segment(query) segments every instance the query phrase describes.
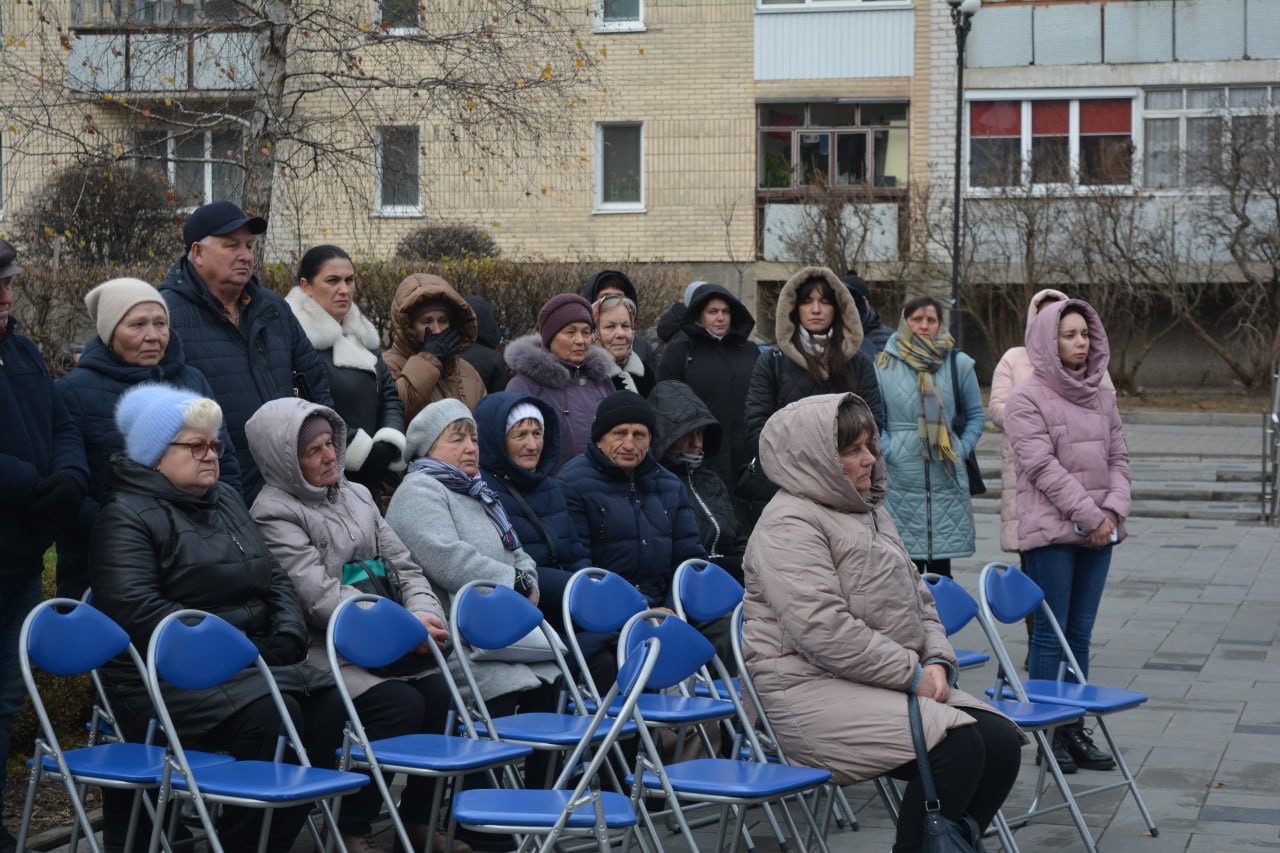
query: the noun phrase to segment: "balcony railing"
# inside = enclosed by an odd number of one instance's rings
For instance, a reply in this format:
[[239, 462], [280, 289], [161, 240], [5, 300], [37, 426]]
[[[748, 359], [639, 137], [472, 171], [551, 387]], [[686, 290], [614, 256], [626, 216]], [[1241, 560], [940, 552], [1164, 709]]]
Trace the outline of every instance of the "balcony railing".
[[235, 0], [72, 0], [72, 25], [74, 29], [164, 28], [239, 23], [243, 18], [243, 10]]

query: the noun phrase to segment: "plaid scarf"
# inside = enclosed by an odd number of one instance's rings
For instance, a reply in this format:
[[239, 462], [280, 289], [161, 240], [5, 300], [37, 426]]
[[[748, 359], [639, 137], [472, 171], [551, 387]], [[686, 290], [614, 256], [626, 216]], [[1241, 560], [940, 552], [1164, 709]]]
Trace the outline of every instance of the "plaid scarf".
[[480, 501], [499, 534], [506, 550], [514, 551], [520, 547], [519, 539], [497, 495], [479, 476], [471, 477], [460, 469], [448, 463], [429, 457], [422, 457], [411, 463], [408, 468], [408, 473], [423, 472], [434, 478], [448, 489], [456, 493], [468, 495]]
[[[946, 331], [940, 331], [932, 341], [921, 338], [911, 331], [904, 318], [900, 323], [897, 333], [898, 357], [911, 368], [916, 371], [920, 398], [920, 405], [917, 417], [917, 429], [925, 458], [956, 463], [960, 461], [952, 446], [952, 439], [941, 394], [934, 382], [934, 376], [954, 346], [954, 340]], [[876, 359], [877, 366], [884, 368], [891, 366], [891, 356], [886, 349]]]

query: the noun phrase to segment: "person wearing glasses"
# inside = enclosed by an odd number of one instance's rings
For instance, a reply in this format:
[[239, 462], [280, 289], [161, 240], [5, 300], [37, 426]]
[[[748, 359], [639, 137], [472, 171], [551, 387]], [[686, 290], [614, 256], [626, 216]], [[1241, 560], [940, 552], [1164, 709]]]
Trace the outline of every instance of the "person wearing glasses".
[[[127, 631], [136, 648], [145, 649], [154, 629], [168, 614], [192, 607], [221, 616], [248, 636], [272, 671], [316, 765], [332, 761], [313, 746], [332, 738], [311, 736], [305, 722], [332, 718], [338, 698], [330, 672], [307, 665], [308, 625], [291, 579], [273, 558], [238, 492], [220, 481], [222, 411], [217, 402], [176, 386], [146, 382], [124, 393], [115, 414], [126, 449], [112, 460], [110, 492], [92, 531], [89, 553], [94, 605]], [[190, 748], [228, 752], [237, 759], [273, 760], [281, 722], [263, 679], [251, 668], [224, 684], [205, 691], [167, 691], [168, 706], [185, 744]], [[117, 660], [104, 667], [104, 684], [126, 740], [141, 741], [153, 712], [145, 685], [133, 667]], [[256, 849], [262, 811], [229, 807], [224, 808], [218, 831], [225, 850]], [[287, 850], [306, 817], [307, 806], [276, 810], [270, 825], [268, 850]], [[115, 807], [107, 800], [108, 827]]]
[[[90, 488], [72, 528], [58, 538], [57, 591], [60, 596], [80, 599], [88, 584], [88, 537], [108, 490], [111, 457], [125, 448], [125, 440], [115, 422], [115, 410], [122, 394], [140, 383], [159, 380], [209, 398], [215, 396], [204, 374], [187, 362], [181, 340], [170, 328], [168, 308], [158, 290], [143, 280], [119, 277], [96, 286], [84, 297], [98, 334], [88, 342], [75, 367], [55, 383], [56, 392], [82, 434], [91, 476]], [[239, 492], [240, 488], [239, 464], [224, 426], [218, 434], [226, 446], [220, 457], [220, 480]]]

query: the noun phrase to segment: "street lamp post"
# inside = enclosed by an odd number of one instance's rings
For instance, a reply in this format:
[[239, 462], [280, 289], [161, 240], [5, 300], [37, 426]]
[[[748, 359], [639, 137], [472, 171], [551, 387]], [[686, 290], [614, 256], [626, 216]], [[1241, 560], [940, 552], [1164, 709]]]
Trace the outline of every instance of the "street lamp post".
[[952, 305], [951, 332], [958, 348], [962, 348], [963, 342], [959, 294], [959, 278], [962, 253], [961, 231], [961, 218], [962, 190], [961, 183], [963, 143], [963, 99], [966, 39], [970, 30], [972, 19], [981, 7], [981, 0], [947, 0], [956, 35], [957, 53], [957, 77], [955, 114], [953, 212], [952, 233], [951, 304]]

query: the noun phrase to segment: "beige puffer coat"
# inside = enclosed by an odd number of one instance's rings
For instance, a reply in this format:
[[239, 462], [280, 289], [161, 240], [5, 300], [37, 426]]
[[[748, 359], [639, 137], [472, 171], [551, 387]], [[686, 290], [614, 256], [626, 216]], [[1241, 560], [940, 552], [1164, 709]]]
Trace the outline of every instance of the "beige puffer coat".
[[[862, 496], [844, 473], [836, 447], [836, 414], [844, 394], [813, 396], [789, 405], [769, 419], [761, 436], [760, 458], [765, 474], [782, 489], [766, 507], [751, 538], [744, 560], [746, 583], [744, 639], [747, 666], [789, 759], [799, 764], [828, 768], [840, 784], [866, 780], [906, 763], [914, 757], [905, 696], [917, 665], [937, 657], [955, 666], [955, 658], [928, 592], [883, 506], [886, 487], [884, 459], [876, 460], [871, 491]], [[948, 730], [974, 723], [959, 707], [989, 708], [974, 697], [953, 688], [946, 704], [921, 699], [926, 738], [930, 749], [943, 740]], [[871, 436], [875, 452], [880, 456], [879, 436]]]
[[[331, 615], [341, 601], [359, 593], [354, 587], [342, 585], [343, 567], [347, 562], [381, 556], [398, 570], [405, 607], [412, 612], [433, 615], [445, 621], [444, 609], [408, 550], [381, 515], [368, 490], [341, 477], [337, 485], [326, 488], [311, 485], [303, 478], [298, 459], [298, 434], [304, 420], [312, 414], [323, 414], [331, 422], [340, 471], [344, 464], [346, 442], [344, 422], [332, 409], [293, 397], [267, 402], [245, 424], [249, 447], [267, 484], [257, 497], [250, 512], [273, 557], [289, 575], [299, 596], [310, 633], [308, 663], [327, 671], [329, 667], [325, 650], [325, 632]], [[385, 680], [356, 665], [344, 662], [341, 671], [353, 696], [357, 696]]]
[[[458, 355], [472, 346], [478, 334], [478, 324], [473, 310], [445, 279], [433, 274], [415, 273], [406, 277], [398, 287], [392, 303], [393, 340], [391, 348], [383, 352], [383, 358], [394, 380], [404, 406], [404, 421], [407, 426], [426, 405], [441, 399], [452, 398], [460, 400], [473, 412], [486, 391], [483, 381], [473, 366]], [[458, 352], [442, 361], [435, 356], [421, 351], [422, 338], [413, 331], [411, 317], [414, 307], [428, 298], [448, 303], [453, 324], [462, 339]]]
[[[1034, 371], [1025, 346], [1017, 346], [1006, 351], [994, 370], [987, 410], [987, 420], [1003, 433], [1004, 429], [1005, 407], [1009, 394], [1015, 386], [1032, 376]], [[1012, 445], [1006, 433], [1002, 436], [1001, 455], [1001, 526], [1000, 543], [1003, 551], [1018, 553], [1018, 525], [1016, 511], [1016, 480]], [[1047, 288], [1034, 294], [1028, 306], [1026, 322], [1028, 328], [1048, 299], [1063, 301], [1069, 298], [1063, 291]], [[1102, 378], [1102, 387], [1115, 391], [1112, 381], [1108, 374]]]

